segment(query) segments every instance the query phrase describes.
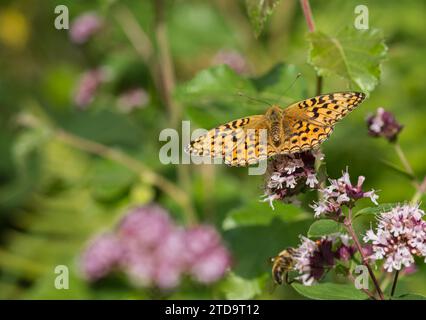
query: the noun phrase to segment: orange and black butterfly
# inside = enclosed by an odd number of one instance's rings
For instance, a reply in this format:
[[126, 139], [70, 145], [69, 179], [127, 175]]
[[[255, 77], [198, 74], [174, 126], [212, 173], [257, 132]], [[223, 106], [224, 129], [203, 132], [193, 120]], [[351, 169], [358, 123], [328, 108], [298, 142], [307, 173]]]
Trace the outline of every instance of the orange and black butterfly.
[[214, 158], [222, 158], [227, 165], [234, 166], [244, 166], [256, 163], [269, 157], [280, 154], [292, 154], [315, 149], [329, 137], [333, 131], [335, 124], [343, 118], [360, 104], [365, 99], [365, 94], [360, 92], [338, 92], [318, 96], [295, 103], [284, 109], [277, 105], [272, 105], [264, 115], [255, 115], [235, 120], [212, 129], [205, 134], [190, 142], [186, 149], [189, 153], [199, 156], [206, 156]]

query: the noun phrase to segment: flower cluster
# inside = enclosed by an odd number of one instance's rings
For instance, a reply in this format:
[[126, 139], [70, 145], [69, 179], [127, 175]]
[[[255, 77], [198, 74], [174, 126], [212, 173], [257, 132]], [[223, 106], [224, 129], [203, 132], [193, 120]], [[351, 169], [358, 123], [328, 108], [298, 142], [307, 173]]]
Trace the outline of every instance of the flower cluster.
[[165, 210], [155, 205], [150, 205], [133, 210], [125, 216], [114, 233], [109, 233], [96, 237], [88, 246], [82, 256], [81, 263], [81, 269], [87, 280], [94, 281], [99, 280], [115, 270], [121, 270], [127, 275], [133, 284], [141, 286], [154, 286], [164, 289], [169, 289], [177, 287], [183, 274], [188, 274], [201, 283], [213, 283], [222, 277], [230, 266], [230, 255], [227, 249], [223, 246], [220, 236], [212, 226], [200, 225], [185, 229], [175, 225]]
[[335, 265], [336, 259], [346, 261], [350, 259], [356, 251], [355, 247], [349, 244], [350, 237], [344, 234], [337, 234], [333, 235], [325, 236], [316, 241], [310, 239], [303, 236], [301, 236], [301, 244], [295, 250], [294, 259], [295, 261], [294, 268], [300, 274], [296, 279], [301, 281], [305, 285], [310, 285], [321, 278], [327, 270], [331, 269]]
[[221, 50], [214, 56], [213, 60], [213, 64], [217, 65], [221, 64], [225, 64], [227, 65], [237, 73], [240, 74], [247, 73], [248, 69], [248, 65], [245, 59], [241, 54], [236, 51], [232, 50]]
[[343, 206], [352, 207], [357, 199], [366, 198], [370, 198], [373, 203], [377, 204], [378, 195], [372, 190], [366, 192], [362, 190], [362, 186], [365, 180], [363, 176], [358, 177], [357, 185], [352, 185], [348, 171], [342, 173], [342, 177], [338, 179], [330, 179], [330, 186], [320, 190], [321, 194], [321, 200], [315, 203], [311, 206], [315, 212], [315, 217], [319, 217], [320, 215], [325, 214], [333, 217], [337, 217], [341, 216]]
[[273, 208], [273, 201], [276, 200], [291, 201], [293, 196], [305, 191], [307, 187], [314, 189], [318, 187], [318, 182], [315, 170], [315, 161], [316, 157], [323, 157], [321, 155], [310, 151], [292, 155], [279, 155], [273, 158], [268, 164], [267, 177], [265, 187], [265, 197], [264, 201], [269, 201], [272, 208]]
[[376, 137], [383, 137], [392, 142], [396, 141], [398, 134], [402, 130], [403, 126], [397, 122], [395, 118], [392, 113], [386, 111], [382, 108], [378, 108], [376, 114], [370, 115], [367, 119], [368, 130], [370, 135]]
[[97, 91], [101, 84], [107, 80], [107, 74], [104, 69], [98, 68], [100, 69], [93, 69], [85, 72], [81, 77], [78, 84], [74, 97], [74, 101], [77, 106], [81, 109], [85, 108], [89, 104], [91, 103]]
[[126, 113], [128, 113], [137, 108], [141, 108], [147, 105], [150, 101], [150, 97], [148, 93], [142, 88], [133, 88], [128, 90], [121, 93], [117, 100], [117, 105], [118, 109]]
[[101, 30], [102, 26], [102, 22], [100, 18], [95, 13], [89, 12], [90, 13], [85, 13], [77, 17], [73, 22], [70, 29], [70, 37], [72, 41], [77, 44], [82, 44], [86, 42], [95, 34]]
[[393, 270], [401, 270], [402, 266], [409, 267], [414, 263], [414, 256], [419, 256], [424, 257], [426, 263], [426, 223], [422, 218], [426, 213], [417, 206], [405, 205], [398, 205], [389, 211], [381, 213], [378, 218], [379, 222], [376, 231], [368, 230], [363, 240], [372, 243], [372, 255], [369, 257], [374, 260], [378, 260], [385, 259], [384, 267], [389, 273]]

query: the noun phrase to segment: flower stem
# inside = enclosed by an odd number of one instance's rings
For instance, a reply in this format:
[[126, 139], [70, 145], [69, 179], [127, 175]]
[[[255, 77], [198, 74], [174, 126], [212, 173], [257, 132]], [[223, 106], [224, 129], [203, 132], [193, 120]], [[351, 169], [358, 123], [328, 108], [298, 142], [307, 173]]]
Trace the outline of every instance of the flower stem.
[[165, 18], [165, 5], [164, 0], [154, 0], [155, 16], [154, 28], [157, 46], [158, 50], [157, 65], [160, 78], [163, 99], [169, 112], [171, 126], [176, 127], [180, 119], [181, 113], [180, 105], [173, 100], [172, 95], [175, 88], [175, 79], [174, 66], [170, 51]]
[[104, 145], [72, 134], [61, 129], [56, 129], [54, 134], [55, 138], [62, 142], [87, 152], [112, 160], [121, 164], [133, 171], [139, 174], [141, 179], [157, 187], [177, 202], [182, 208], [183, 213], [186, 217], [188, 223], [194, 223], [196, 220], [196, 216], [188, 195], [180, 188], [162, 176], [153, 171], [138, 160], [116, 149]]
[[309, 0], [300, 0], [300, 1], [302, 8], [306, 21], [309, 31], [310, 32], [314, 32], [315, 30], [315, 26], [312, 13], [309, 2]]
[[397, 141], [395, 144], [394, 142], [394, 147], [398, 156], [406, 171], [408, 173], [412, 176], [414, 177], [414, 172], [399, 143]]
[[399, 270], [396, 270], [394, 277], [393, 283], [392, 285], [390, 297], [392, 298], [394, 295], [398, 279], [399, 274]]
[[[310, 6], [309, 0], [300, 0], [300, 2], [309, 32], [315, 32], [315, 25], [312, 13]], [[325, 188], [327, 173], [325, 162], [317, 157], [315, 160], [315, 165], [316, 171], [322, 170], [322, 174], [319, 175], [319, 189]], [[315, 94], [320, 95], [322, 91], [323, 83], [323, 77], [317, 74], [316, 79], [316, 83]], [[318, 199], [320, 200], [322, 196], [321, 192], [318, 190]]]
[[370, 277], [371, 278], [379, 296], [380, 300], [384, 300], [384, 295], [377, 280], [371, 267], [368, 262], [368, 259], [366, 258], [364, 253], [360, 242], [353, 227], [352, 216], [352, 210], [350, 207], [349, 210], [348, 216], [345, 220], [344, 224], [348, 232], [354, 241], [356, 247], [360, 254], [362, 259], [362, 263], [367, 267]]
[[416, 188], [416, 192], [410, 202], [410, 203], [414, 205], [419, 202], [420, 198], [421, 200], [422, 195], [426, 193], [426, 176], [422, 182], [419, 182], [415, 176], [414, 171], [411, 166], [406, 156], [399, 143], [395, 141], [394, 146], [395, 150], [400, 160], [403, 165], [405, 170], [412, 178], [412, 182], [415, 188]]
[[152, 78], [155, 83], [156, 87], [160, 87], [160, 80], [158, 77], [155, 67], [155, 57], [154, 46], [152, 42], [147, 34], [143, 29], [132, 12], [126, 6], [118, 5], [115, 10], [114, 17], [116, 21], [121, 28], [128, 39], [134, 48], [136, 52], [141, 58], [148, 68], [149, 71]]
[[[368, 289], [362, 288], [360, 289], [373, 300], [377, 300], [373, 293], [371, 293]], [[349, 272], [348, 276], [353, 283], [355, 284], [355, 280], [354, 276], [350, 273]]]
[[169, 180], [151, 169], [139, 160], [132, 157], [121, 151], [82, 137], [80, 137], [57, 127], [43, 110], [37, 105], [33, 105], [38, 115], [26, 114], [18, 117], [18, 123], [29, 128], [38, 128], [42, 127], [48, 129], [52, 137], [68, 145], [81, 150], [116, 162], [124, 166], [138, 174], [140, 179], [155, 186], [171, 198], [181, 207], [186, 219], [189, 224], [193, 224], [197, 222], [197, 217], [189, 196], [184, 190]]
[[422, 183], [418, 186], [416, 192], [413, 196], [410, 202], [413, 205], [417, 204], [420, 200], [424, 193], [425, 195], [426, 191], [426, 176], [425, 176]]

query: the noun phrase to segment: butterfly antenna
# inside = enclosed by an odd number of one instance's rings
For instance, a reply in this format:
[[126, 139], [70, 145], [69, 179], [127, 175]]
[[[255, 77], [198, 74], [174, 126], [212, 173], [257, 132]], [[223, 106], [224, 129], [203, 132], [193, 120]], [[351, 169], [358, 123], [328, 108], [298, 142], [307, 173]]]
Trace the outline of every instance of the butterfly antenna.
[[278, 101], [281, 100], [285, 93], [289, 91], [295, 84], [297, 81], [302, 75], [302, 73], [298, 73], [293, 81], [287, 89], [285, 89], [283, 93], [280, 97]]
[[271, 106], [273, 105], [269, 102], [265, 100], [258, 99], [248, 96], [245, 94], [241, 92], [238, 92], [238, 95], [246, 98], [252, 101], [254, 101], [260, 103], [266, 104], [270, 106]]

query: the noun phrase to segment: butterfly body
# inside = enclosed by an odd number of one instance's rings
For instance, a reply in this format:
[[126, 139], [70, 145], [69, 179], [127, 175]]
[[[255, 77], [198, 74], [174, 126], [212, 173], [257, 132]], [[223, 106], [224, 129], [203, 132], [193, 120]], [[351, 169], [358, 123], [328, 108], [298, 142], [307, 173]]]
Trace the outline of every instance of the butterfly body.
[[224, 159], [225, 163], [232, 166], [244, 166], [257, 163], [259, 161], [278, 154], [292, 154], [315, 149], [330, 136], [334, 129], [334, 125], [350, 112], [364, 100], [365, 94], [358, 92], [339, 92], [319, 96], [304, 100], [283, 108], [277, 105], [272, 106], [262, 115], [255, 115], [235, 120], [211, 130], [191, 142], [186, 150], [190, 153], [200, 156], [218, 157]]
[[283, 111], [278, 105], [274, 105], [266, 111], [265, 116], [265, 117], [270, 124], [270, 135], [272, 142], [272, 143], [275, 147], [279, 147], [281, 144], [283, 130], [282, 125], [283, 127]]

